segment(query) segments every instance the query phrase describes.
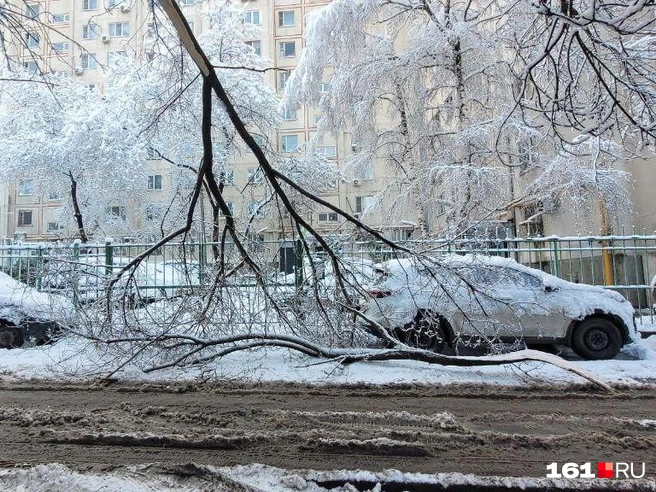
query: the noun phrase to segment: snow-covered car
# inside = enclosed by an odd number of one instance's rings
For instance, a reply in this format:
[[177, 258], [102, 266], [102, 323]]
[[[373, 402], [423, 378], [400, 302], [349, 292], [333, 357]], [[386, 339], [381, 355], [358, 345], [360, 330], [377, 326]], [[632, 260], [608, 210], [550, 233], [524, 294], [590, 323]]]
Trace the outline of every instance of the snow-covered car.
[[134, 274], [134, 278], [140, 292], [142, 298], [156, 299], [176, 297], [188, 293], [192, 287], [196, 287], [200, 285], [200, 267], [199, 263], [192, 261], [167, 261], [156, 263], [143, 263], [138, 266]]
[[62, 333], [74, 315], [74, 306], [69, 300], [61, 296], [40, 292], [14, 279], [8, 275], [0, 272], [0, 348], [9, 348], [20, 347], [26, 342], [37, 344], [46, 343]]
[[[105, 298], [107, 286], [112, 277], [112, 272], [117, 272], [133, 259], [128, 257], [114, 257], [111, 267], [106, 266], [104, 257], [96, 256], [82, 257], [76, 261], [50, 261], [46, 274], [42, 278], [42, 286], [52, 292], [60, 292], [83, 302]], [[134, 271], [132, 277], [126, 274], [115, 288], [118, 293], [129, 282], [128, 293], [135, 296], [135, 289], [138, 289], [140, 300], [154, 300], [173, 297], [187, 293], [192, 287], [200, 285], [200, 266], [198, 262], [190, 261], [165, 261], [156, 263], [143, 262]]]
[[343, 301], [344, 293], [355, 299], [361, 292], [362, 286], [370, 283], [375, 278], [374, 269], [375, 264], [371, 260], [360, 258], [340, 258], [339, 273], [342, 281], [341, 285], [335, 272], [333, 263], [329, 260], [315, 260], [314, 269], [306, 258], [303, 267], [302, 283], [298, 287], [294, 285], [296, 279], [294, 273], [288, 274], [278, 274], [270, 279], [272, 283], [277, 284], [274, 294], [274, 298], [284, 305], [293, 305], [301, 299], [314, 299], [326, 304], [334, 304], [337, 299]]
[[508, 258], [452, 255], [437, 259], [409, 259], [393, 260], [377, 265], [378, 277], [370, 288], [362, 310], [371, 332], [381, 334], [374, 323], [378, 324], [392, 336], [407, 344], [429, 350], [440, 351], [446, 345], [461, 341], [491, 343], [498, 342], [509, 343], [521, 340], [527, 345], [560, 344], [569, 346], [581, 357], [587, 359], [607, 359], [615, 357], [623, 345], [635, 339], [634, 308], [620, 293], [593, 286], [568, 282], [538, 270], [523, 266]]

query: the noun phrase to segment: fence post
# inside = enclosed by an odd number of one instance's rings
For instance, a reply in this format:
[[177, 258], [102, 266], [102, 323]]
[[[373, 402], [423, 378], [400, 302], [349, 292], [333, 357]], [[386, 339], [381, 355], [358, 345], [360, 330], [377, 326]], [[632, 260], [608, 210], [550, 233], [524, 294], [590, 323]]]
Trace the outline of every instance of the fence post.
[[554, 276], [559, 277], [559, 269], [560, 271], [559, 264], [559, 256], [558, 241], [557, 239], [553, 239], [551, 240], [552, 244], [553, 264], [553, 270], [552, 272]]
[[39, 292], [42, 287], [42, 276], [43, 270], [42, 272], [43, 262], [43, 245], [39, 243], [37, 251], [37, 260], [35, 268], [36, 269], [35, 276], [35, 287]]
[[295, 277], [295, 287], [298, 289], [301, 285], [303, 281], [303, 245], [301, 240], [297, 239], [295, 243], [295, 255], [294, 253], [295, 265], [294, 271]]
[[107, 238], [105, 242], [105, 274], [110, 277], [113, 273], [113, 250], [112, 239]]
[[198, 272], [199, 284], [203, 284], [203, 271], [205, 266], [206, 258], [205, 253], [206, 255], [206, 244], [203, 242], [199, 242], [199, 267]]

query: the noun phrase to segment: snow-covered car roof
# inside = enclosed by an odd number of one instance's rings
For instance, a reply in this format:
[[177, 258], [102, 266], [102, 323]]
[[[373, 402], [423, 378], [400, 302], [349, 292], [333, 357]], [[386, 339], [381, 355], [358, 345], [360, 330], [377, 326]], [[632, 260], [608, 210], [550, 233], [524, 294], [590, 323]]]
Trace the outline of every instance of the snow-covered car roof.
[[592, 285], [575, 283], [561, 279], [543, 271], [525, 266], [517, 262], [513, 259], [496, 256], [474, 255], [462, 255], [453, 254], [432, 258], [425, 257], [405, 259], [395, 259], [377, 264], [375, 268], [387, 271], [393, 275], [401, 270], [405, 275], [414, 268], [419, 269], [432, 266], [441, 266], [454, 268], [475, 267], [486, 267], [509, 268], [541, 279], [544, 285], [553, 288], [564, 288], [598, 292], [620, 302], [625, 301], [623, 296], [617, 292]]
[[4, 273], [0, 272], [0, 317], [16, 323], [20, 322], [25, 315], [39, 319], [48, 320], [57, 320], [70, 318], [74, 312], [74, 307], [71, 301], [61, 296], [44, 293], [18, 281]]

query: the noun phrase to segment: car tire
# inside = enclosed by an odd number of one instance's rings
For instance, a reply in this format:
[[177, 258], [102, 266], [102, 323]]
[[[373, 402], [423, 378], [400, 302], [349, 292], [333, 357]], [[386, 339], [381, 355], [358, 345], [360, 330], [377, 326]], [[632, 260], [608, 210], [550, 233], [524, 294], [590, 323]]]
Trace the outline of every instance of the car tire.
[[0, 327], [0, 348], [16, 348], [22, 346], [24, 342], [24, 338], [22, 334], [20, 329], [16, 327]]
[[413, 321], [396, 330], [396, 337], [402, 342], [411, 347], [439, 353], [444, 349], [446, 338], [446, 331], [445, 326], [446, 322], [443, 317], [426, 311], [419, 311]]
[[612, 359], [618, 354], [623, 344], [623, 338], [620, 329], [612, 322], [607, 319], [598, 317], [594, 317], [585, 320], [579, 323], [574, 329], [572, 334], [571, 345], [575, 353], [581, 357], [588, 360], [595, 360]]

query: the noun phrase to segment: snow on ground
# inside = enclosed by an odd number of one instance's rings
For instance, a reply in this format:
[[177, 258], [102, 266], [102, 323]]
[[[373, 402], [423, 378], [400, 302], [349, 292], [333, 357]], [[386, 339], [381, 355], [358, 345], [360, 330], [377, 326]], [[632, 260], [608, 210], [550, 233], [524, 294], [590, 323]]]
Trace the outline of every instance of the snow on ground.
[[644, 315], [637, 318], [636, 321], [636, 325], [639, 332], [656, 333], [656, 315]]
[[147, 465], [127, 467], [104, 473], [79, 473], [59, 464], [47, 464], [25, 469], [0, 469], [0, 488], [4, 490], [25, 491], [51, 491], [88, 492], [101, 490], [106, 492], [199, 491], [232, 492], [236, 490], [278, 492], [351, 492], [355, 489], [348, 485], [331, 485], [330, 489], [320, 486], [328, 482], [334, 484], [356, 483], [372, 491], [380, 491], [379, 483], [407, 484], [410, 490], [415, 484], [427, 484], [446, 487], [467, 485], [472, 486], [481, 485], [505, 487], [514, 487], [531, 490], [556, 490], [566, 488], [570, 490], [585, 490], [593, 487], [597, 490], [633, 490], [656, 491], [656, 482], [649, 480], [621, 480], [571, 480], [538, 478], [482, 477], [457, 473], [421, 474], [388, 470], [383, 472], [351, 471], [344, 470], [327, 472], [292, 470], [284, 470], [259, 464], [217, 468], [206, 466], [191, 468], [195, 465], [186, 465], [190, 471], [199, 472], [199, 477], [191, 473], [184, 480], [175, 474], [152, 468]]
[[[374, 384], [407, 383], [446, 384], [470, 383], [481, 384], [516, 385], [545, 382], [554, 383], [583, 382], [578, 377], [548, 364], [537, 362], [527, 362], [511, 365], [479, 367], [461, 367], [430, 365], [415, 361], [394, 361], [357, 363], [345, 367], [332, 362], [293, 353], [285, 349], [269, 349], [255, 352], [238, 352], [225, 357], [202, 369], [203, 376], [213, 375], [223, 380], [228, 379], [314, 383], [351, 384], [357, 383]], [[9, 350], [0, 348], [0, 380], [51, 379], [77, 381], [109, 375], [109, 368], [103, 354], [87, 342], [70, 337], [53, 345]], [[617, 359], [602, 361], [571, 360], [572, 364], [593, 374], [607, 383], [638, 384], [656, 382], [656, 335], [627, 347]], [[194, 368], [168, 369], [148, 374], [129, 364], [113, 376], [123, 380], [154, 381], [178, 381], [193, 380], [201, 374], [201, 369]]]

